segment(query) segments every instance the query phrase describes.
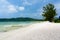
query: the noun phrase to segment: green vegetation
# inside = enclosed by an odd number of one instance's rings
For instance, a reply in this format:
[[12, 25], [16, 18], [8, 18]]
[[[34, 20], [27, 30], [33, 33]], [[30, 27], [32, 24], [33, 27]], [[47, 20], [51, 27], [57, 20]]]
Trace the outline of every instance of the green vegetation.
[[42, 19], [38, 19], [28, 18], [24, 18], [20, 17], [22, 18], [18, 17], [20, 18], [12, 18], [8, 19], [6, 18], [0, 19], [0, 22], [7, 22], [5, 21], [9, 22], [7, 21], [14, 21], [12, 22], [16, 21], [14, 22], [19, 21], [44, 21]]
[[57, 17], [54, 21], [54, 22], [59, 23], [60, 23], [60, 15], [58, 19]]
[[49, 3], [49, 4], [44, 7], [43, 8], [44, 11], [43, 12], [42, 16], [43, 16], [46, 18], [44, 19], [51, 22], [54, 21], [54, 17], [56, 16], [56, 8], [55, 10], [54, 5]]

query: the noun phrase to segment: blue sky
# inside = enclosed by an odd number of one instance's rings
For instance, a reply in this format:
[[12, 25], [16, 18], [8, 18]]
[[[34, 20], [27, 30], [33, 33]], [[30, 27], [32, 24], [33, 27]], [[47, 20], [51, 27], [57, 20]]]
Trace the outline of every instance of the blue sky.
[[41, 19], [39, 18], [43, 18], [42, 15], [43, 10], [43, 6], [44, 6], [49, 3], [50, 3], [54, 4], [58, 15], [56, 16], [60, 16], [60, 0], [0, 0], [0, 18], [11, 18], [22, 17], [26, 17], [37, 18]]

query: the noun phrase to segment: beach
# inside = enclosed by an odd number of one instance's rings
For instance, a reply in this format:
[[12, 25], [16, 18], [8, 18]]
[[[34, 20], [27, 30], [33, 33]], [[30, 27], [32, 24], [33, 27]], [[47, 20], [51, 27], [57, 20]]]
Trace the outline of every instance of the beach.
[[40, 22], [29, 25], [26, 27], [20, 28], [15, 30], [7, 31], [9, 32], [0, 33], [0, 40], [60, 40], [60, 23], [53, 23], [46, 21], [48, 22]]

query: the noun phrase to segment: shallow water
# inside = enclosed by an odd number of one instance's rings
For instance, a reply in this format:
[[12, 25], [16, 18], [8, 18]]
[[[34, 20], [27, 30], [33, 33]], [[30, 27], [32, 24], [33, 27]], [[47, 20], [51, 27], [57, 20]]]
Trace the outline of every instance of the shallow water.
[[14, 29], [21, 27], [23, 27], [24, 25], [24, 27], [33, 23], [35, 22], [32, 21], [28, 21], [24, 22], [0, 22], [0, 32], [3, 32]]
[[0, 25], [9, 25], [14, 24], [12, 25], [17, 24], [23, 24], [32, 23], [30, 22], [26, 21], [28, 22], [0, 22]]

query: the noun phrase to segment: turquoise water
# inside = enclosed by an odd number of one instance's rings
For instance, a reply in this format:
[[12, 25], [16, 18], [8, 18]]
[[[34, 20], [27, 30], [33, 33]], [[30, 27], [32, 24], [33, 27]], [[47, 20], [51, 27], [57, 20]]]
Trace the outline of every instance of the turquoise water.
[[0, 22], [0, 25], [12, 25], [12, 24], [14, 25], [17, 24], [15, 25], [20, 24], [28, 24], [33, 22]]
[[[28, 21], [24, 22], [0, 22], [0, 31], [4, 31], [12, 29], [16, 28], [15, 29], [19, 27], [23, 27], [24, 25], [24, 27], [33, 23], [35, 22], [31, 22]], [[18, 27], [18, 25], [19, 25], [19, 26]], [[14, 28], [14, 26], [15, 26], [15, 27]]]

